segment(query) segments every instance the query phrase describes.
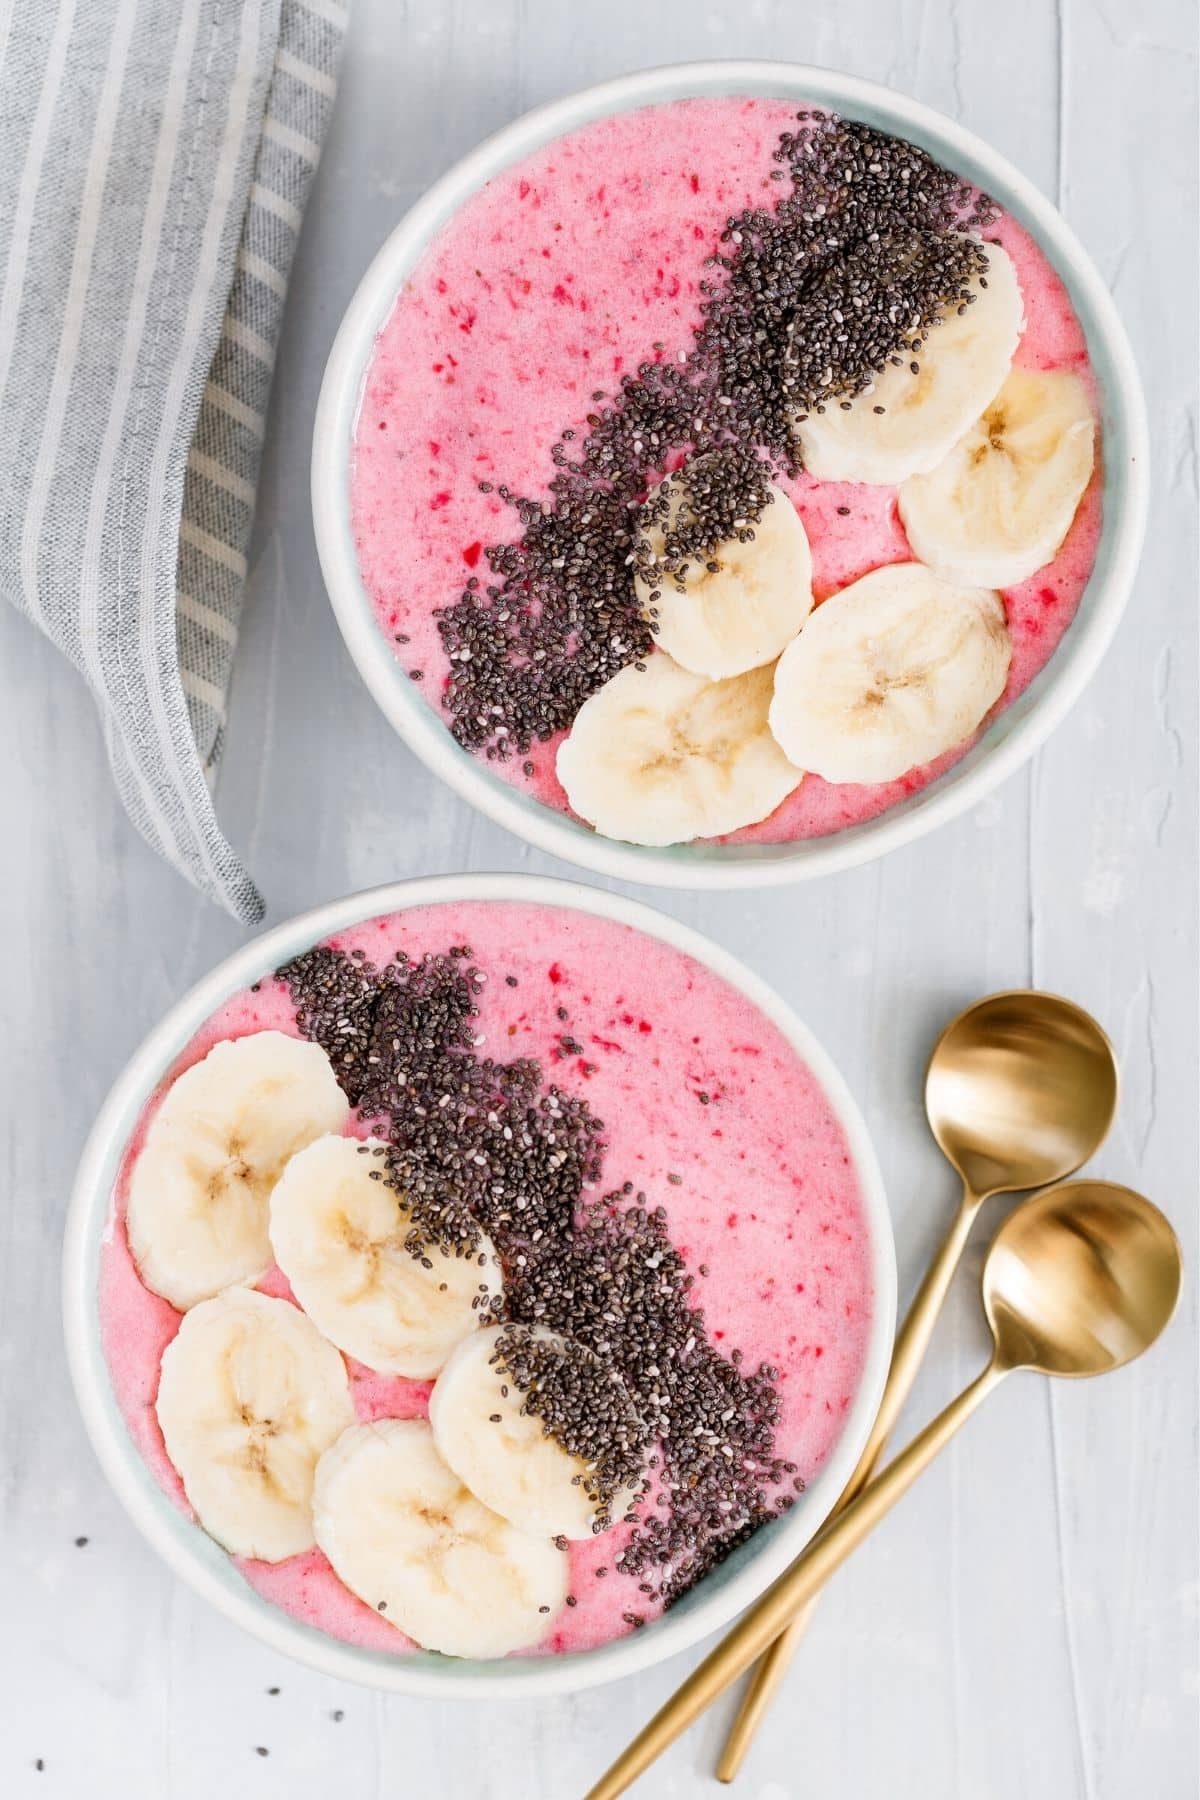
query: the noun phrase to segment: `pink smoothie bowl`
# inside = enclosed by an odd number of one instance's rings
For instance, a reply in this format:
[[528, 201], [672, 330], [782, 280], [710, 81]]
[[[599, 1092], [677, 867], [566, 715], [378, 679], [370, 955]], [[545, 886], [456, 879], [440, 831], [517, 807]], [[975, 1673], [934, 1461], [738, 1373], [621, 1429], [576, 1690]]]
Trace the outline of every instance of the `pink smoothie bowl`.
[[[109, 1482], [146, 1540], [184, 1582], [259, 1640], [323, 1673], [397, 1693], [505, 1699], [571, 1692], [593, 1687], [659, 1663], [726, 1625], [770, 1585], [822, 1526], [859, 1459], [880, 1401], [895, 1333], [896, 1275], [892, 1227], [879, 1167], [861, 1115], [843, 1079], [807, 1028], [762, 979], [709, 940], [639, 902], [567, 882], [530, 876], [476, 875], [413, 880], [363, 892], [307, 912], [259, 937], [221, 964], [189, 992], [146, 1039], [116, 1082], [99, 1115], [81, 1159], [71, 1202], [64, 1247], [64, 1323], [70, 1370], [89, 1437]], [[232, 1559], [160, 1486], [131, 1437], [117, 1404], [102, 1341], [100, 1267], [118, 1170], [145, 1105], [192, 1038], [222, 1003], [323, 939], [369, 919], [442, 902], [518, 902], [573, 910], [626, 925], [691, 957], [745, 996], [795, 1049], [816, 1079], [844, 1135], [858, 1177], [873, 1303], [861, 1374], [833, 1450], [790, 1511], [762, 1528], [711, 1571], [671, 1609], [633, 1634], [585, 1651], [479, 1662], [422, 1652], [396, 1654], [343, 1642], [280, 1610], [253, 1590]]]
[[[730, 61], [675, 65], [622, 77], [531, 111], [484, 143], [441, 178], [397, 225], [364, 276], [338, 330], [326, 370], [315, 421], [312, 490], [316, 536], [324, 577], [343, 636], [367, 687], [410, 749], [472, 804], [531, 844], [584, 867], [614, 877], [681, 888], [729, 888], [785, 884], [859, 864], [917, 839], [977, 802], [1029, 758], [1080, 696], [1115, 632], [1135, 575], [1147, 510], [1148, 454], [1144, 400], [1132, 352], [1113, 303], [1094, 265], [1056, 210], [1016, 168], [952, 120], [902, 95], [848, 76], [795, 63]], [[755, 96], [814, 103], [911, 141], [990, 195], [1034, 238], [1063, 283], [1085, 335], [1096, 384], [1103, 446], [1102, 524], [1096, 557], [1076, 614], [1056, 652], [1022, 693], [989, 724], [975, 744], [936, 779], [879, 815], [826, 835], [775, 843], [696, 842], [656, 850], [610, 839], [515, 787], [457, 744], [446, 723], [414, 688], [379, 623], [360, 573], [351, 516], [351, 465], [358, 408], [375, 341], [402, 287], [430, 242], [468, 198], [499, 172], [556, 138], [609, 115], [673, 100], [723, 95]]]

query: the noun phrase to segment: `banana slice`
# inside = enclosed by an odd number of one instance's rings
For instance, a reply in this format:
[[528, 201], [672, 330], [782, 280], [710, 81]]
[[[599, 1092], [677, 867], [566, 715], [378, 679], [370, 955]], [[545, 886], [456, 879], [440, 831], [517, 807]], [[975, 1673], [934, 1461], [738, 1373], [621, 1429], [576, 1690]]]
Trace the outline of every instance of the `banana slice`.
[[630, 664], [583, 704], [557, 754], [557, 772], [573, 810], [606, 836], [657, 847], [726, 833], [767, 817], [800, 782], [803, 772], [789, 764], [767, 728], [767, 713], [772, 693], [772, 671], [768, 666], [714, 684], [680, 667], [663, 651], [648, 656], [643, 670]]
[[317, 1460], [355, 1420], [346, 1371], [340, 1355], [293, 1304], [236, 1286], [191, 1308], [162, 1357], [156, 1410], [168, 1454], [183, 1482], [185, 1492], [204, 1529], [232, 1553], [276, 1563], [314, 1546], [312, 1495]]
[[610, 1388], [616, 1418], [623, 1414], [634, 1446], [641, 1431], [623, 1382], [584, 1347], [543, 1328], [502, 1325], [476, 1333], [458, 1346], [436, 1383], [430, 1401], [429, 1418], [438, 1452], [464, 1483], [483, 1503], [521, 1530], [539, 1534], [585, 1540], [622, 1517], [639, 1490], [625, 1487], [602, 1510], [586, 1487], [589, 1465], [563, 1448], [545, 1429], [541, 1417], [524, 1410], [524, 1393], [500, 1360], [499, 1340], [530, 1341], [570, 1370], [587, 1363], [606, 1397]]
[[299, 1301], [320, 1331], [342, 1350], [375, 1371], [421, 1379], [436, 1375], [455, 1345], [476, 1327], [480, 1307], [503, 1292], [499, 1260], [486, 1237], [472, 1256], [456, 1256], [429, 1244], [418, 1259], [404, 1247], [413, 1222], [400, 1194], [384, 1182], [380, 1140], [326, 1136], [307, 1146], [287, 1163], [270, 1199], [270, 1238], [275, 1257]]
[[[770, 483], [770, 499], [760, 518], [747, 528], [746, 538], [735, 537], [721, 543], [705, 563], [694, 558], [682, 573], [638, 571], [634, 579], [645, 616], [654, 623], [658, 643], [682, 668], [717, 681], [773, 662], [800, 629], [812, 606], [812, 561], [807, 536], [796, 509], [783, 491]], [[656, 560], [663, 557], [670, 530], [687, 506], [688, 492], [683, 476], [668, 478], [667, 522], [649, 524], [643, 537]]]
[[811, 413], [794, 427], [806, 470], [816, 478], [893, 485], [936, 468], [998, 392], [1009, 370], [1024, 324], [1022, 297], [1013, 264], [1002, 247], [987, 244], [988, 272], [972, 284], [973, 299], [961, 313], [951, 307], [916, 352], [900, 352], [901, 367], [889, 362], [870, 389], [846, 404], [831, 400], [822, 414]]
[[548, 1539], [518, 1531], [471, 1495], [438, 1455], [430, 1428], [424, 1421], [388, 1419], [353, 1427], [324, 1455], [318, 1467], [313, 1508], [317, 1542], [344, 1585], [424, 1648], [457, 1657], [494, 1658], [538, 1643], [565, 1602], [568, 1579], [568, 1555]]
[[915, 556], [950, 576], [980, 586], [1003, 588], [1017, 584], [1051, 561], [1064, 540], [1093, 470], [1095, 421], [1085, 384], [1068, 372], [1039, 373], [1015, 368], [981, 417], [932, 472], [912, 477], [899, 489], [898, 508]]
[[218, 1043], [203, 1060], [177, 1077], [151, 1122], [131, 1175], [126, 1218], [127, 1238], [143, 1284], [182, 1311], [238, 1282], [253, 1283], [273, 1261], [268, 1234], [268, 1199], [282, 1167], [293, 1154], [322, 1134], [341, 1130], [351, 1110], [321, 1047], [272, 1030]]
[[952, 583], [916, 562], [878, 568], [821, 604], [777, 666], [769, 723], [787, 755], [831, 782], [879, 783], [894, 779], [966, 741], [1004, 690], [1012, 650], [1003, 604], [996, 593]]

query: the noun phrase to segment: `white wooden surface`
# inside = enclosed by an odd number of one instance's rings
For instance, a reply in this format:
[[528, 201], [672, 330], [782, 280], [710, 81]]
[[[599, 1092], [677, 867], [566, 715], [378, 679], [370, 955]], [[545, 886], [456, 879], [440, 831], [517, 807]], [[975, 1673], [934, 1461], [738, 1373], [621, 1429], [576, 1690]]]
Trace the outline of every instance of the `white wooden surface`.
[[[647, 897], [716, 936], [777, 982], [826, 1042], [867, 1108], [893, 1196], [903, 1289], [909, 1291], [951, 1204], [951, 1178], [925, 1135], [920, 1108], [921, 1060], [944, 1017], [981, 992], [1031, 981], [1072, 995], [1096, 1011], [1118, 1041], [1126, 1076], [1120, 1121], [1098, 1167], [1160, 1199], [1181, 1229], [1192, 1269], [1180, 1318], [1146, 1363], [1092, 1385], [1013, 1380], [837, 1582], [740, 1785], [748, 1800], [1127, 1800], [1191, 1800], [1197, 1785], [1195, 794], [1194, 13], [1190, 0], [724, 0], [412, 0], [357, 0], [341, 104], [300, 255], [280, 363], [220, 805], [279, 918], [341, 892], [407, 873], [495, 868], [561, 869], [473, 815], [408, 757], [362, 690], [337, 637], [316, 564], [306, 495], [309, 434], [321, 367], [342, 309], [378, 241], [422, 188], [473, 143], [530, 105], [646, 62], [714, 55], [774, 55], [846, 68], [917, 94], [992, 139], [1064, 207], [1114, 289], [1145, 370], [1155, 445], [1155, 502], [1143, 570], [1121, 636], [1089, 694], [1038, 760], [969, 818], [884, 863], [785, 894]], [[288, 1795], [288, 1800], [571, 1800], [684, 1674], [686, 1659], [614, 1688], [543, 1705], [459, 1707], [385, 1699], [307, 1674], [257, 1647], [167, 1576], [109, 1496], [83, 1436], [64, 1369], [58, 1310], [58, 1241], [73, 1164], [93, 1111], [126, 1056], [169, 1002], [239, 940], [240, 932], [151, 858], [118, 812], [92, 711], [75, 677], [22, 621], [0, 616], [0, 836], [8, 864], [0, 892], [6, 1175], [0, 1232], [0, 1793], [126, 1800]], [[905, 1423], [916, 1427], [977, 1369], [983, 1342], [973, 1281], [977, 1252], [954, 1298]], [[729, 1711], [721, 1709], [674, 1749], [643, 1790], [664, 1800], [718, 1791], [707, 1775]]]

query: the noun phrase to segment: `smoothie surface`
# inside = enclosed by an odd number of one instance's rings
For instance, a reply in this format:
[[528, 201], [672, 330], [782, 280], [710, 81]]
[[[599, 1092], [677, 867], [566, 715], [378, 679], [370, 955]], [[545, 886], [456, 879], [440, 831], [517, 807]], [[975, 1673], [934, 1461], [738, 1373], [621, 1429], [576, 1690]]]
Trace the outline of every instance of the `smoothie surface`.
[[[351, 505], [359, 566], [382, 632], [430, 705], [437, 708], [449, 665], [434, 614], [457, 599], [469, 579], [488, 580], [485, 547], [520, 536], [516, 516], [494, 487], [537, 498], [549, 492], [552, 447], [565, 429], [584, 433], [596, 390], [607, 391], [642, 362], [683, 355], [700, 320], [701, 286], [729, 216], [748, 206], [773, 204], [772, 152], [798, 113], [795, 101], [726, 97], [675, 101], [599, 120], [551, 143], [492, 178], [463, 205], [423, 254], [380, 332], [365, 380], [355, 436]], [[876, 567], [912, 558], [891, 487], [781, 478], [803, 520], [811, 544], [816, 603]], [[1013, 658], [1000, 709], [1012, 701], [1048, 661], [1077, 609], [1097, 551], [1102, 477], [1099, 462], [1055, 561], [1004, 594]], [[1074, 371], [1093, 385], [1086, 344], [1064, 288], [1042, 251], [1014, 219], [1002, 214], [984, 234], [1004, 246], [1016, 267], [1027, 314], [1016, 367]], [[881, 785], [831, 784], [810, 773], [771, 816], [732, 835], [735, 842], [780, 842], [828, 833], [870, 818], [923, 787], [966, 753], [972, 739], [928, 765]], [[554, 768], [561, 733], [489, 768], [552, 808], [570, 810]]]
[[[629, 1183], [667, 1211], [670, 1240], [697, 1278], [691, 1299], [703, 1310], [708, 1339], [724, 1354], [740, 1351], [746, 1367], [774, 1364], [781, 1407], [775, 1449], [810, 1480], [831, 1453], [861, 1378], [872, 1311], [871, 1252], [859, 1181], [842, 1127], [815, 1077], [780, 1031], [741, 993], [690, 957], [629, 927], [569, 910], [509, 901], [427, 906], [367, 922], [326, 941], [336, 949], [361, 950], [377, 965], [403, 949], [412, 957], [466, 942], [487, 979], [478, 1016], [487, 1054], [501, 1060], [536, 1057], [545, 1082], [586, 1098], [605, 1126], [604, 1191]], [[299, 1036], [294, 1004], [283, 982], [271, 977], [227, 1001], [200, 1030], [149, 1102], [124, 1158], [102, 1251], [100, 1286], [102, 1334], [117, 1401], [132, 1437], [159, 1484], [186, 1511], [182, 1485], [166, 1454], [154, 1408], [161, 1357], [182, 1316], [142, 1285], [128, 1247], [123, 1221], [130, 1174], [150, 1119], [173, 1079], [221, 1040], [269, 1028]], [[281, 1563], [238, 1562], [250, 1585], [290, 1613], [340, 1639], [388, 1651], [404, 1650], [409, 1641], [343, 1587], [319, 1549]], [[627, 1633], [629, 1611], [648, 1618], [655, 1609], [613, 1562], [630, 1528], [620, 1524], [599, 1538], [570, 1546], [571, 1589], [578, 1603], [555, 1619], [535, 1654], [586, 1649]], [[431, 1383], [383, 1376], [347, 1359], [359, 1419], [426, 1416]], [[269, 1294], [291, 1299], [286, 1279], [275, 1268], [257, 1285]], [[365, 1136], [367, 1128], [352, 1115], [347, 1131]], [[582, 1053], [563, 1055], [567, 1032]]]

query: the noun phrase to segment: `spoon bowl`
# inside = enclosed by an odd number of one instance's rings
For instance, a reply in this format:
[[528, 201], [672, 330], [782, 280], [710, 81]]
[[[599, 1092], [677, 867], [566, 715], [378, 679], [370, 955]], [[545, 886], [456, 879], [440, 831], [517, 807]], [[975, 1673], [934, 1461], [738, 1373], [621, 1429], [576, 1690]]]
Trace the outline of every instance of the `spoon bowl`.
[[1106, 1034], [1091, 1016], [1066, 999], [1031, 989], [990, 995], [957, 1016], [945, 1029], [933, 1050], [926, 1078], [926, 1109], [936, 1142], [975, 1197], [1039, 1187], [1061, 1180], [1084, 1163], [1107, 1133], [1117, 1105], [1118, 1079], [1115, 1052]]
[[1181, 1252], [1172, 1226], [1152, 1203], [1126, 1187], [1100, 1181], [1083, 1180], [1061, 1185], [1026, 1201], [1002, 1225], [989, 1252], [983, 1278], [983, 1302], [996, 1344], [996, 1362], [1007, 1369], [1022, 1367], [1055, 1376], [1086, 1377], [1111, 1371], [1141, 1354], [1160, 1335], [1174, 1311], [1181, 1284]]

